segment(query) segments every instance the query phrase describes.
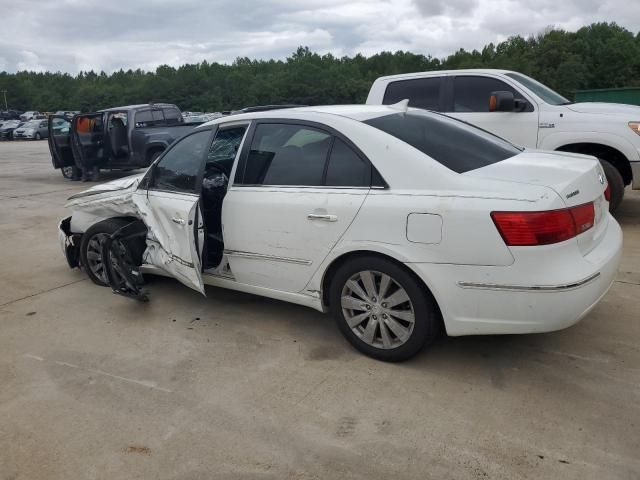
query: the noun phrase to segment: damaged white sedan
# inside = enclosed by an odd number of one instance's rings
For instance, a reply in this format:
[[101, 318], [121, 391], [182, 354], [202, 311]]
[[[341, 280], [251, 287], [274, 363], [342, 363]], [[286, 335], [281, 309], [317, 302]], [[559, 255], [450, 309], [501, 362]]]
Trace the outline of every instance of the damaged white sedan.
[[82, 267], [96, 284], [109, 286], [124, 295], [146, 300], [142, 277], [146, 272], [167, 275], [204, 294], [204, 284], [252, 293], [332, 312], [346, 338], [359, 350], [378, 359], [394, 361], [410, 358], [444, 329], [448, 335], [529, 333], [556, 330], [575, 324], [600, 300], [615, 279], [622, 246], [622, 231], [608, 211], [607, 182], [598, 161], [573, 154], [524, 151], [495, 136], [444, 115], [398, 106], [331, 106], [266, 111], [223, 117], [200, 127], [171, 146], [144, 174], [96, 186], [71, 198], [72, 215], [60, 222], [61, 238], [70, 267]]

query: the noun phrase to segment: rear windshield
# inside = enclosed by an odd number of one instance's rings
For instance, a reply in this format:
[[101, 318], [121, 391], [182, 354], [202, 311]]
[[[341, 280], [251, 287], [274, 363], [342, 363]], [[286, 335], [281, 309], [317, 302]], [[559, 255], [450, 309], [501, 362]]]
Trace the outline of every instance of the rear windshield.
[[458, 173], [462, 173], [489, 165], [516, 155], [522, 151], [504, 139], [466, 123], [444, 115], [423, 111], [408, 111], [374, 118], [363, 122], [397, 138], [419, 150], [448, 168]]

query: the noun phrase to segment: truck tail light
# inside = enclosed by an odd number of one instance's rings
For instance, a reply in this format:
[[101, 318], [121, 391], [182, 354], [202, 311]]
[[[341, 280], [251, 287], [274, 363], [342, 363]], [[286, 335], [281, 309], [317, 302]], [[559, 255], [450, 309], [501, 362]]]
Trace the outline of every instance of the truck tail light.
[[529, 246], [553, 244], [570, 239], [588, 230], [593, 227], [595, 215], [594, 203], [592, 202], [570, 208], [557, 210], [530, 212], [492, 212], [491, 217], [506, 244], [510, 246]]
[[606, 198], [607, 202], [610, 202], [611, 194], [610, 184], [609, 186], [608, 182], [604, 192], [605, 200]]

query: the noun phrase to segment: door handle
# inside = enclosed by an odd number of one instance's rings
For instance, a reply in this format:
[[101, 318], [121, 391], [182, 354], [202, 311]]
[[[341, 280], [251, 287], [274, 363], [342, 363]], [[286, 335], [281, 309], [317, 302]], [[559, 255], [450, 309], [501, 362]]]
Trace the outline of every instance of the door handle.
[[175, 223], [180, 225], [184, 225], [185, 223], [186, 222], [182, 219], [177, 217], [174, 217], [170, 219]]
[[334, 222], [338, 220], [338, 218], [336, 215], [326, 214], [308, 214], [307, 217], [310, 220], [318, 220], [323, 221]]

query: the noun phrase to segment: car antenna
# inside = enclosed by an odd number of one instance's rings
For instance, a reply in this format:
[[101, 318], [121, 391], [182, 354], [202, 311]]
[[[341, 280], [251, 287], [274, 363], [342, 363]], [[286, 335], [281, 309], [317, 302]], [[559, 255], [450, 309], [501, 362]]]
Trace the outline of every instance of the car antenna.
[[409, 104], [409, 99], [404, 99], [394, 104], [389, 105], [390, 108], [403, 112], [407, 112]]

